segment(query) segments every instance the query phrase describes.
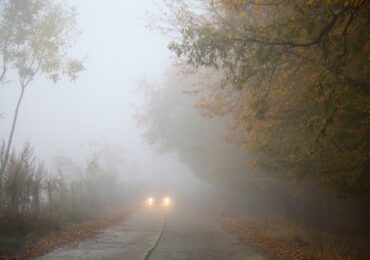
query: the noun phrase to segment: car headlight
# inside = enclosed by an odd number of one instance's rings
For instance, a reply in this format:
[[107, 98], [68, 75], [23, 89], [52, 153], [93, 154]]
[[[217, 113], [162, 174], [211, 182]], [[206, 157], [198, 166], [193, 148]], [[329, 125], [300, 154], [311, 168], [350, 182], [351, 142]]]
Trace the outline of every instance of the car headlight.
[[153, 197], [149, 197], [147, 200], [147, 205], [149, 206], [153, 206], [155, 201], [154, 202], [154, 198]]
[[169, 197], [165, 197], [163, 200], [163, 204], [166, 206], [170, 206], [171, 205], [171, 201]]

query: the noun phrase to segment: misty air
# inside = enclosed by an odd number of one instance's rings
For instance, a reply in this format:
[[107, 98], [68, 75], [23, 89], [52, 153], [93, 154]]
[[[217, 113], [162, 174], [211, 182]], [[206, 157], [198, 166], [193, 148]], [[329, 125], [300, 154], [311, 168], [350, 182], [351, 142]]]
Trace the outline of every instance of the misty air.
[[147, 0], [128, 1], [107, 0], [0, 0], [0, 259], [87, 259], [171, 260], [370, 259], [370, 38], [370, 2], [365, 0]]

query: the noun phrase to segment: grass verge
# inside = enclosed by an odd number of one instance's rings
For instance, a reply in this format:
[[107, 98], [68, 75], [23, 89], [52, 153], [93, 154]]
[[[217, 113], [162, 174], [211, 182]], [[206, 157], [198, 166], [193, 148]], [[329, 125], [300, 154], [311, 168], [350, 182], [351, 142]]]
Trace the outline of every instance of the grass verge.
[[16, 259], [32, 259], [47, 253], [53, 250], [68, 244], [78, 243], [80, 241], [92, 237], [100, 230], [107, 228], [124, 220], [131, 213], [128, 211], [113, 211], [91, 220], [77, 224], [70, 224], [65, 226], [60, 229], [40, 234], [30, 235], [23, 237], [18, 236], [12, 237], [4, 237], [0, 236], [0, 247], [1, 251], [0, 258], [1, 260]]
[[336, 259], [340, 260], [349, 259], [370, 259], [370, 250], [369, 245], [370, 237], [359, 237], [352, 236], [336, 235], [289, 224], [279, 223], [261, 223], [257, 221], [249, 219], [240, 219], [232, 217], [221, 217], [219, 220], [226, 231], [236, 236], [242, 243], [247, 245], [262, 253], [269, 259], [295, 259], [299, 260], [310, 259]]

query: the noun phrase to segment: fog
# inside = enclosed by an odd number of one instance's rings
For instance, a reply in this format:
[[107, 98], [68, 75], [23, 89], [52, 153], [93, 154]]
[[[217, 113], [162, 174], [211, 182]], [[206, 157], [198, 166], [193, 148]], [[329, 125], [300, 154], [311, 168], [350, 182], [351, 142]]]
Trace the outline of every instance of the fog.
[[[143, 77], [159, 77], [169, 62], [169, 53], [166, 46], [166, 40], [159, 34], [145, 28], [145, 13], [155, 9], [153, 1], [104, 1], [103, 9], [100, 1], [68, 1], [68, 4], [75, 6], [78, 12], [77, 20], [78, 28], [81, 32], [77, 39], [77, 44], [71, 49], [71, 54], [83, 60], [86, 70], [82, 72], [76, 82], [63, 80], [55, 84], [40, 77], [35, 79], [26, 93], [22, 105], [14, 140], [14, 149], [20, 149], [27, 141], [31, 143], [38, 157], [50, 164], [52, 157], [59, 152], [80, 162], [84, 161], [87, 154], [86, 147], [92, 142], [104, 142], [124, 147], [127, 162], [136, 165], [138, 169], [134, 176], [127, 177], [149, 180], [179, 178], [192, 178], [188, 169], [171, 155], [158, 157], [142, 139], [141, 130], [137, 126], [135, 115], [142, 104], [142, 94], [138, 90], [138, 81]], [[15, 105], [20, 91], [17, 80], [9, 83], [1, 86], [0, 109], [4, 118], [0, 119], [0, 136], [8, 137]]]
[[[107, 1], [0, 0], [0, 179], [0, 255], [13, 259], [29, 241], [29, 233], [41, 237], [66, 227], [91, 221], [95, 224], [106, 217], [110, 224], [93, 230], [112, 227], [113, 231], [141, 232], [144, 240], [159, 232], [150, 254], [164, 233], [164, 244], [156, 259], [173, 259], [165, 252], [175, 246], [174, 254], [193, 248], [196, 239], [200, 245], [198, 259], [208, 259], [212, 247], [219, 244], [219, 259], [228, 259], [228, 253], [236, 249], [236, 256], [251, 255], [264, 257], [277, 256], [286, 259], [299, 255], [312, 259], [336, 259], [345, 252], [357, 259], [364, 259], [370, 255], [369, 250], [363, 250], [370, 229], [369, 188], [369, 123], [368, 64], [368, 42], [358, 36], [366, 35], [369, 9], [362, 1], [318, 4], [314, 1], [304, 4], [281, 1], [263, 5], [258, 1], [165, 0]], [[52, 248], [24, 258], [37, 257], [63, 245], [55, 244]], [[341, 242], [336, 245], [327, 242], [334, 236]], [[286, 252], [280, 252], [280, 243], [285, 243]], [[221, 239], [212, 244], [214, 233]], [[354, 237], [353, 244], [346, 244], [349, 237]], [[19, 247], [14, 246], [12, 241], [21, 241]], [[19, 111], [15, 108], [21, 96]], [[17, 121], [12, 130], [14, 114]]]

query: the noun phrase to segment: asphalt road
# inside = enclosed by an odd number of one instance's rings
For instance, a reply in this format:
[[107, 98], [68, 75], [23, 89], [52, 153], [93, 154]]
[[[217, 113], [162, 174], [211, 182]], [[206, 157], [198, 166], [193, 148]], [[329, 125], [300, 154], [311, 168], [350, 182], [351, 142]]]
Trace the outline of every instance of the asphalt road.
[[222, 229], [211, 217], [193, 210], [185, 209], [174, 209], [168, 212], [164, 212], [160, 210], [154, 210], [142, 209], [135, 213], [127, 220], [121, 223], [99, 233], [94, 238], [83, 241], [76, 245], [63, 247], [52, 252], [40, 258], [44, 260], [57, 259], [108, 259], [157, 260], [161, 259], [180, 260], [190, 259], [195, 260], [219, 259], [232, 260], [250, 259], [254, 260], [265, 259], [257, 252], [239, 243], [236, 238], [225, 232]]

